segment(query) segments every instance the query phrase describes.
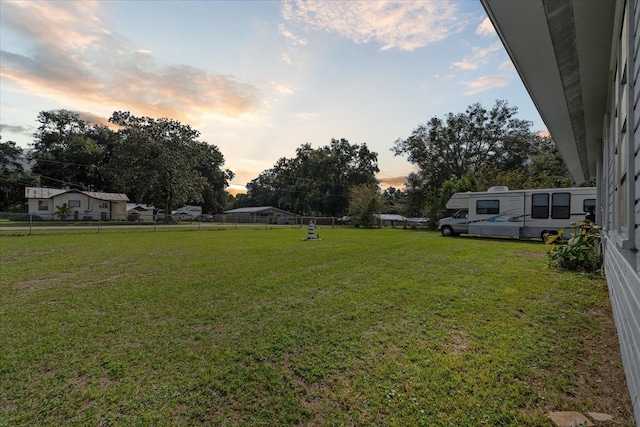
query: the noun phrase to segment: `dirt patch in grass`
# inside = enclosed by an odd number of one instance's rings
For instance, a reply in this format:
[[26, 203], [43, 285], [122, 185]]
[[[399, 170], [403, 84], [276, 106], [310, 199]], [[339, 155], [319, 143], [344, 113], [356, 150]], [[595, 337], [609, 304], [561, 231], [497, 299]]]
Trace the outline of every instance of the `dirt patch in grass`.
[[450, 352], [454, 354], [458, 354], [462, 353], [468, 349], [466, 333], [462, 331], [452, 331], [451, 336], [451, 340], [448, 348]]
[[547, 257], [546, 253], [542, 253], [525, 251], [517, 251], [513, 253], [518, 257], [523, 258], [527, 258], [542, 259]]
[[593, 412], [602, 412], [610, 414], [614, 417], [613, 425], [634, 425], [625, 423], [621, 419], [632, 420], [633, 416], [626, 380], [620, 362], [621, 358], [619, 350], [619, 343], [611, 312], [608, 308], [589, 309], [588, 314], [590, 318], [595, 318], [599, 327], [597, 333], [586, 335], [583, 341], [584, 348], [588, 350], [585, 356], [578, 358], [575, 368], [576, 377], [577, 395], [581, 396], [594, 404]]
[[44, 289], [49, 287], [57, 280], [54, 278], [38, 278], [36, 279], [32, 279], [19, 282], [15, 282], [15, 287], [28, 291], [36, 291]]
[[[547, 367], [540, 375], [530, 379], [528, 384], [538, 390], [538, 394], [542, 396], [547, 395], [550, 387], [563, 388], [560, 381], [549, 381], [553, 378], [564, 378], [565, 384], [560, 401], [546, 403], [542, 409], [547, 413], [560, 410], [586, 412], [599, 412], [609, 414], [615, 418], [606, 425], [619, 426], [634, 426], [632, 408], [620, 356], [618, 339], [610, 308], [590, 308], [586, 314], [597, 326], [596, 331], [581, 337], [579, 349], [572, 358], [573, 362], [572, 366], [563, 366]], [[539, 415], [539, 408], [523, 408], [522, 411], [532, 416]], [[563, 343], [559, 343], [557, 351], [563, 351]], [[590, 402], [587, 408], [579, 402]]]
[[12, 251], [11, 253], [3, 255], [2, 259], [0, 263], [7, 263], [14, 262], [18, 260], [25, 259], [36, 256], [43, 255], [50, 255], [55, 253], [64, 252], [64, 251], [57, 249], [45, 249], [47, 250], [19, 251]]
[[69, 378], [69, 383], [73, 385], [76, 389], [82, 391], [82, 392], [86, 391], [90, 388], [89, 383], [89, 379], [85, 376], [77, 376]]

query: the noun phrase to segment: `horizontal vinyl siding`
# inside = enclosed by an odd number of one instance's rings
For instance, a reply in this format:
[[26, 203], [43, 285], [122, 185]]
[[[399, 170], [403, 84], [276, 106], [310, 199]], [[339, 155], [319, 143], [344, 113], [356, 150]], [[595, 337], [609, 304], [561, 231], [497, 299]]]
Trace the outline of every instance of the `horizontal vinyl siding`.
[[[629, 129], [630, 135], [632, 136], [634, 157], [633, 168], [634, 168], [635, 188], [634, 208], [635, 216], [635, 247], [640, 249], [640, 164], [640, 111], [639, 107], [640, 97], [640, 60], [637, 59], [640, 51], [640, 38], [638, 32], [639, 27], [638, 22], [640, 12], [640, 8], [635, 7], [633, 23], [634, 22], [632, 35], [633, 39], [632, 44], [633, 59], [631, 77], [630, 81], [633, 92], [632, 98], [633, 102], [630, 117], [632, 118]], [[636, 261], [636, 266], [640, 267], [640, 251], [635, 253]]]
[[640, 425], [640, 279], [637, 274], [626, 262], [623, 256], [612, 242], [608, 242], [606, 246], [605, 259], [605, 266], [611, 302], [621, 350], [621, 354], [631, 399], [634, 409], [636, 424]]
[[[608, 209], [610, 214], [605, 242], [605, 270], [613, 313], [619, 340], [622, 358], [636, 423], [640, 426], [640, 277], [638, 269], [640, 265], [640, 252], [634, 248], [640, 248], [640, 78], [640, 36], [639, 29], [640, 11], [635, 2], [627, 2], [627, 9], [630, 15], [625, 17], [627, 25], [631, 27], [629, 32], [621, 37], [630, 36], [627, 52], [619, 52], [618, 59], [628, 63], [626, 83], [618, 81], [619, 86], [610, 88], [618, 98], [613, 100], [613, 105], [617, 107], [618, 119], [612, 114], [605, 152], [609, 153], [608, 162], [609, 170], [605, 178], [606, 182]], [[633, 206], [633, 216], [629, 222], [634, 228], [630, 231], [633, 244], [622, 248], [616, 243], [611, 222], [615, 222], [615, 215], [620, 215], [613, 206], [616, 196], [614, 190], [624, 172], [634, 180], [633, 194], [627, 194], [627, 202]], [[626, 171], [615, 172], [615, 154], [614, 147], [621, 141], [625, 142], [628, 137], [631, 158]], [[626, 133], [622, 134], [622, 128], [614, 126], [616, 118], [621, 124], [626, 121]]]

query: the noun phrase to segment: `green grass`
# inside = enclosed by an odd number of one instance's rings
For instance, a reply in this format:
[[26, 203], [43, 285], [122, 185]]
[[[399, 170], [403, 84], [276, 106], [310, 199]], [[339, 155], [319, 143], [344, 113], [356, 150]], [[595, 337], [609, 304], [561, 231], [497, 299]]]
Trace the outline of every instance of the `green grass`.
[[306, 229], [165, 230], [109, 230], [99, 234], [67, 231], [0, 237], [0, 425], [372, 425], [470, 426], [475, 425], [551, 425], [545, 414], [551, 410], [584, 410], [612, 413], [622, 425], [633, 425], [628, 406], [624, 409], [624, 384], [604, 279], [549, 270], [541, 243], [471, 238], [443, 238], [434, 233], [396, 229], [366, 230], [321, 228], [321, 241], [303, 241]]

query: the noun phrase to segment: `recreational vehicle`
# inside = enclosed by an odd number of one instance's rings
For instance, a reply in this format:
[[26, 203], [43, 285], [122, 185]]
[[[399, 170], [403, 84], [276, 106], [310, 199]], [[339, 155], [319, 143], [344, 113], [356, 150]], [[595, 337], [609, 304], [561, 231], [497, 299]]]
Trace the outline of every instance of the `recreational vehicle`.
[[547, 235], [556, 234], [561, 229], [569, 228], [571, 223], [587, 219], [595, 221], [596, 198], [596, 189], [591, 187], [525, 190], [510, 190], [505, 186], [491, 188], [486, 192], [477, 192], [455, 193], [446, 204], [446, 209], [457, 210], [453, 215], [438, 222], [438, 228], [444, 236], [451, 236], [463, 233], [490, 236], [500, 236], [520, 238], [540, 238], [544, 240]]

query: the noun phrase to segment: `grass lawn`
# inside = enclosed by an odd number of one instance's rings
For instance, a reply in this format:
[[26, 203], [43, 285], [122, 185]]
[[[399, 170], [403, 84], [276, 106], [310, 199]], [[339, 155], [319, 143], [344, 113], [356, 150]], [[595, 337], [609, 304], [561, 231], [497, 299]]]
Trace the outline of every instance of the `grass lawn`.
[[68, 230], [26, 236], [0, 235], [0, 425], [196, 425], [418, 425], [433, 426], [513, 425], [552, 426], [546, 414], [553, 409], [604, 412], [615, 416], [615, 425], [633, 425], [605, 281], [600, 278], [548, 269], [543, 243], [473, 238], [444, 238], [435, 233], [395, 229], [365, 230], [320, 228], [321, 241], [302, 241], [307, 229], [282, 229], [172, 230], [106, 230], [99, 234]]

